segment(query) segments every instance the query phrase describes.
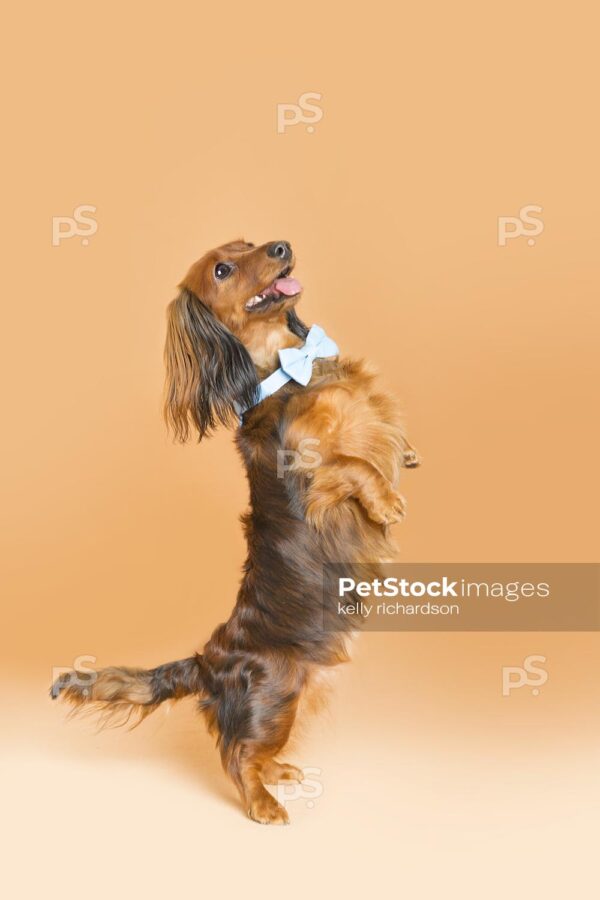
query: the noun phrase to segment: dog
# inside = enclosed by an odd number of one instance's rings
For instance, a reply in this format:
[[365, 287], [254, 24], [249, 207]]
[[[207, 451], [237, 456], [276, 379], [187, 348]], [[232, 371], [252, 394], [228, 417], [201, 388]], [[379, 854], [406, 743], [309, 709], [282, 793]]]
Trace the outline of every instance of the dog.
[[[258, 246], [239, 239], [209, 251], [190, 268], [167, 315], [165, 417], [176, 441], [207, 437], [218, 425], [237, 426], [235, 439], [249, 482], [250, 508], [242, 520], [249, 549], [236, 605], [228, 621], [217, 628], [201, 653], [149, 670], [111, 667], [99, 670], [91, 681], [74, 671], [56, 680], [51, 693], [78, 707], [89, 706], [119, 723], [131, 716], [139, 722], [166, 700], [196, 695], [211, 732], [216, 736], [224, 768], [237, 787], [250, 819], [263, 824], [287, 824], [289, 814], [264, 786], [288, 780], [303, 780], [301, 769], [277, 760], [289, 737], [301, 701], [320, 692], [321, 675], [348, 658], [348, 642], [359, 622], [340, 622], [331, 606], [323, 602], [323, 571], [329, 562], [360, 563], [376, 566], [394, 555], [389, 528], [405, 515], [405, 503], [398, 489], [401, 468], [419, 465], [418, 455], [406, 439], [396, 399], [376, 386], [374, 373], [362, 362], [339, 358], [337, 346], [319, 328], [307, 329], [295, 310], [303, 288], [292, 274], [296, 258], [288, 241], [274, 241]], [[295, 365], [302, 372], [289, 378]], [[289, 356], [288, 373], [281, 369]], [[281, 467], [281, 457], [293, 461]]]

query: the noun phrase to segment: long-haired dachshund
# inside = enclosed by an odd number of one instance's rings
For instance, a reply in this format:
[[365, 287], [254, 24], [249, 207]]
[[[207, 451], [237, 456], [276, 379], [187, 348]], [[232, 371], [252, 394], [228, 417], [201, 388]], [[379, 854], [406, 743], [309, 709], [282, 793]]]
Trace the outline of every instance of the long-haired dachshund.
[[327, 563], [381, 563], [394, 555], [388, 528], [403, 517], [405, 504], [398, 490], [400, 468], [419, 464], [417, 456], [405, 439], [396, 400], [376, 387], [373, 375], [363, 363], [339, 358], [337, 347], [318, 326], [308, 330], [295, 313], [302, 286], [291, 275], [296, 260], [289, 242], [279, 241], [258, 246], [238, 240], [210, 251], [191, 267], [168, 311], [165, 418], [176, 438], [183, 442], [196, 432], [201, 439], [220, 424], [237, 426], [236, 443], [247, 471], [251, 509], [242, 517], [249, 550], [237, 601], [230, 619], [216, 629], [202, 653], [149, 670], [111, 667], [98, 671], [92, 681], [76, 671], [56, 681], [51, 692], [77, 705], [92, 703], [107, 716], [144, 718], [164, 701], [195, 694], [219, 746], [224, 767], [235, 783], [250, 817], [259, 823], [288, 823], [288, 813], [263, 786], [283, 780], [302, 780], [302, 770], [277, 760], [289, 737], [300, 702], [317, 690], [320, 674], [346, 659], [352, 621], [342, 622], [323, 600], [323, 572]]

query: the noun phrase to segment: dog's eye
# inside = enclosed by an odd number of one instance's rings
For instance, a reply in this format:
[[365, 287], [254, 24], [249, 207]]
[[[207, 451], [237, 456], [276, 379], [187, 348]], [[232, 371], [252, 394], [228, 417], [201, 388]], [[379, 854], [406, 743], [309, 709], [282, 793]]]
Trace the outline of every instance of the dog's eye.
[[215, 272], [215, 277], [219, 280], [223, 280], [229, 276], [233, 270], [233, 266], [226, 263], [218, 263], [215, 267], [214, 274]]

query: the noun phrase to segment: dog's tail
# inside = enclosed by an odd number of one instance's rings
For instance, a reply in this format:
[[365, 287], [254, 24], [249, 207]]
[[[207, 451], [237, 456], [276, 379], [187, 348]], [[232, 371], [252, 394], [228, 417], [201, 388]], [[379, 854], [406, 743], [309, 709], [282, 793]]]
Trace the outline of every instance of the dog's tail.
[[99, 714], [101, 726], [137, 725], [166, 699], [178, 699], [193, 694], [203, 695], [206, 691], [206, 673], [203, 657], [199, 654], [189, 658], [165, 664], [150, 670], [120, 667], [111, 667], [94, 671], [89, 669], [84, 672], [71, 671], [58, 677], [52, 686], [50, 693], [53, 699], [60, 697], [74, 706], [74, 712], [85, 711]]

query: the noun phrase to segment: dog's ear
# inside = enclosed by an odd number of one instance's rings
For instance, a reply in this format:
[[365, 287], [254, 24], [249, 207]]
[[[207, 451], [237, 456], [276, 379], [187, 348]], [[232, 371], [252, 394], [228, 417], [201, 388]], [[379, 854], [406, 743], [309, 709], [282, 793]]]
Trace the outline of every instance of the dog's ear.
[[166, 379], [164, 412], [167, 424], [178, 441], [185, 442], [195, 427], [200, 439], [220, 423], [227, 425], [237, 419], [237, 409], [255, 405], [258, 389], [257, 371], [248, 352], [241, 342], [222, 324], [196, 295], [184, 288], [168, 309], [168, 325], [165, 349]]
[[289, 330], [295, 335], [305, 340], [309, 331], [308, 327], [298, 317], [294, 308], [287, 311], [287, 322]]

